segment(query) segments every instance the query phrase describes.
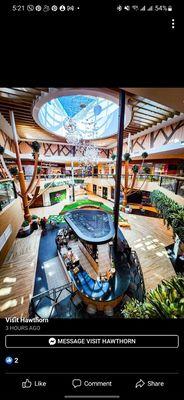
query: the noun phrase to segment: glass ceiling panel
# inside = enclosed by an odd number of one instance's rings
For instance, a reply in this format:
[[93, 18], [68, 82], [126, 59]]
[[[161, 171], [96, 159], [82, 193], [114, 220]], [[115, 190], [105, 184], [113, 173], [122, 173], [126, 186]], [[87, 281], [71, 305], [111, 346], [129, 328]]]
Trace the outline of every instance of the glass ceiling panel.
[[144, 108], [142, 108], [134, 107], [135, 112], [145, 115], [153, 116], [154, 117], [160, 119], [165, 119], [165, 116], [168, 115], [164, 113], [166, 112], [161, 113], [151, 110]]
[[155, 117], [156, 116], [151, 116], [143, 113], [139, 113], [138, 111], [134, 113], [135, 116], [146, 119], [146, 120], [150, 120], [156, 122], [160, 120]]
[[64, 96], [53, 99], [42, 106], [38, 114], [39, 121], [44, 128], [56, 134], [64, 137], [66, 136], [65, 121], [69, 119], [75, 123], [76, 129], [85, 140], [86, 132], [91, 139], [97, 139], [111, 136], [117, 133], [118, 127], [118, 120], [119, 108], [118, 104], [104, 98], [85, 95], [73, 95], [71, 96]]
[[156, 107], [169, 112], [173, 112], [175, 111], [171, 108], [156, 102], [148, 99], [147, 98], [145, 99], [141, 97], [139, 97], [138, 101], [142, 102], [141, 101], [141, 99], [144, 103], [144, 104], [146, 103], [151, 106]]
[[160, 108], [150, 104], [138, 103], [137, 105], [143, 109], [146, 110], [159, 112], [160, 114], [160, 111], [163, 115], [167, 115], [166, 116], [170, 114], [170, 112], [164, 109], [160, 109]]

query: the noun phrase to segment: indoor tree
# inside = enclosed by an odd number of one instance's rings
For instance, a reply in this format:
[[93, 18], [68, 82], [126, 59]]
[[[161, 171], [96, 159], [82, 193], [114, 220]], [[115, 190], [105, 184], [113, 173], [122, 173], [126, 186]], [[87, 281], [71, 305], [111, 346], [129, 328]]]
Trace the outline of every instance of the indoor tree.
[[[123, 206], [126, 206], [128, 201], [128, 196], [129, 196], [134, 193], [139, 191], [145, 183], [149, 173], [150, 173], [150, 168], [146, 165], [144, 163], [145, 159], [148, 157], [148, 153], [143, 151], [142, 156], [142, 162], [140, 167], [137, 165], [133, 165], [132, 170], [132, 175], [129, 174], [129, 168], [131, 160], [130, 155], [129, 153], [125, 153], [124, 156], [124, 163], [125, 171], [124, 176], [124, 180], [123, 184], [121, 181], [121, 190], [123, 194]], [[136, 180], [138, 175], [142, 174], [143, 172], [144, 176], [144, 177], [142, 185], [138, 189], [136, 188], [135, 187]], [[116, 179], [116, 176], [113, 177]], [[131, 181], [130, 183], [130, 179], [131, 177]]]
[[30, 182], [27, 188], [27, 194], [31, 193], [36, 179], [36, 177], [38, 173], [38, 165], [39, 155], [40, 145], [37, 141], [33, 141], [31, 145], [33, 152], [32, 154], [34, 159], [34, 168], [32, 177]]

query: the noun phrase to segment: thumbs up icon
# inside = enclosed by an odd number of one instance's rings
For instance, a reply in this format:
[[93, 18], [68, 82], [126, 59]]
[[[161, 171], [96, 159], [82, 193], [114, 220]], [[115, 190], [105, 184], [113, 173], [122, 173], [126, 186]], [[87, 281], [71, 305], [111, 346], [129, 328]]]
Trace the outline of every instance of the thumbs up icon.
[[30, 388], [32, 386], [32, 382], [28, 379], [27, 379], [23, 382], [22, 383], [22, 388]]

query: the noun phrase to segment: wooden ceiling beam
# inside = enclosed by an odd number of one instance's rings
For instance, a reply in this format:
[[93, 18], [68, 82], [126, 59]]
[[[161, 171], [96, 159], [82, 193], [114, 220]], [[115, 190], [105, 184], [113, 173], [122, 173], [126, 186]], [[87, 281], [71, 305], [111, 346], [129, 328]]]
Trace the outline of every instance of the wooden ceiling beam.
[[31, 100], [35, 97], [35, 94], [31, 93], [33, 94], [27, 93], [29, 92], [21, 91], [22, 90], [17, 91], [16, 89], [10, 88], [1, 88], [0, 86], [0, 92], [5, 93], [9, 95], [11, 95], [16, 96], [20, 98], [20, 97], [27, 98]]
[[[14, 107], [13, 111], [16, 113], [23, 113], [21, 114], [32, 116], [31, 112], [28, 111], [30, 110], [23, 109], [19, 108], [21, 109], [15, 109]], [[3, 110], [5, 112], [9, 112], [10, 108], [11, 107], [5, 107], [0, 105], [0, 110]]]
[[[5, 96], [5, 93], [4, 93], [0, 91], [0, 98], [1, 102], [6, 102], [6, 103], [10, 102], [16, 104], [20, 104], [24, 105], [22, 104], [32, 105], [34, 99], [28, 99], [30, 100], [23, 98], [19, 97], [15, 98], [13, 95], [13, 97], [9, 96]], [[4, 95], [4, 96], [2, 95], [3, 93]]]
[[[24, 93], [28, 93], [34, 96], [37, 95], [41, 94], [41, 90], [38, 88], [22, 88], [12, 87], [12, 89], [17, 90], [15, 91], [19, 92], [23, 91]], [[25, 89], [25, 91], [21, 90], [24, 89]]]

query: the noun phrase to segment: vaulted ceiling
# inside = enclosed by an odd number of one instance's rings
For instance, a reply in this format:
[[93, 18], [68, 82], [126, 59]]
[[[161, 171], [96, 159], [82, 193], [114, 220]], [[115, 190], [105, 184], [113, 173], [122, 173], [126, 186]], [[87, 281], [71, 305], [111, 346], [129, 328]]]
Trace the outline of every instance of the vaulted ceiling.
[[[146, 129], [155, 126], [163, 121], [163, 122], [181, 114], [182, 107], [178, 107], [180, 110], [173, 108], [174, 104], [179, 105], [178, 103], [177, 90], [179, 90], [179, 97], [184, 109], [184, 100], [182, 104], [182, 98], [184, 99], [184, 89], [146, 88], [124, 88], [130, 97], [129, 102], [132, 107], [132, 120], [125, 130], [124, 134], [125, 138], [129, 133], [133, 135]], [[15, 119], [18, 133], [20, 138], [32, 140], [36, 138], [42, 140], [60, 141], [59, 138], [47, 132], [36, 124], [32, 116], [32, 110], [35, 100], [43, 93], [49, 93], [49, 88], [36, 87], [32, 88], [22, 88], [12, 87], [10, 88], [0, 88], [0, 111], [9, 123], [10, 122], [9, 113], [10, 109], [14, 111]], [[106, 146], [112, 142], [112, 137], [100, 143]], [[113, 88], [115, 93], [119, 92], [120, 88]], [[173, 93], [173, 95], [169, 101], [169, 91]], [[158, 99], [163, 102], [163, 104], [156, 101]], [[145, 92], [147, 97], [143, 97]], [[170, 103], [172, 103], [172, 107], [170, 107]]]

